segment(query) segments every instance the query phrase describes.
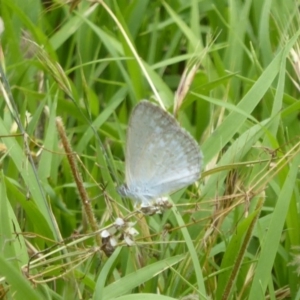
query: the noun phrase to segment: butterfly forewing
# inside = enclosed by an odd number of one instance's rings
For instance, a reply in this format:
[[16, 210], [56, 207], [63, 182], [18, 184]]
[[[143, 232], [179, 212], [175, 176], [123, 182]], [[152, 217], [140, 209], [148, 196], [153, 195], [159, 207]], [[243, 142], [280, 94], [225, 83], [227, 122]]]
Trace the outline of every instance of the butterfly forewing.
[[168, 194], [192, 183], [197, 180], [200, 174], [202, 156], [197, 144], [193, 138], [183, 129], [180, 126], [173, 116], [163, 110], [159, 107], [147, 101], [141, 101], [135, 108], [132, 113], [127, 134], [126, 159], [126, 178], [128, 189], [132, 190], [137, 188], [139, 191], [147, 190], [147, 195], [153, 198]]

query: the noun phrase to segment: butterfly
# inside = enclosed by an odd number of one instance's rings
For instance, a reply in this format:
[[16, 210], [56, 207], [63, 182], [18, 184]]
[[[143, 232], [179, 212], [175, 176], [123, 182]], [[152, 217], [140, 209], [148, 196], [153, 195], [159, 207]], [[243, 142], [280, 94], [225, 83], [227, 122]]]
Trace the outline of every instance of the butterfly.
[[158, 106], [146, 100], [141, 100], [133, 110], [130, 118], [127, 133], [125, 161], [125, 178], [126, 183], [119, 187], [118, 191], [121, 196], [130, 198], [135, 201], [135, 204], [144, 207], [151, 206], [154, 202], [159, 200], [163, 196], [168, 195], [178, 190], [195, 182], [200, 176], [203, 156], [196, 141], [187, 131], [183, 129], [173, 116]]

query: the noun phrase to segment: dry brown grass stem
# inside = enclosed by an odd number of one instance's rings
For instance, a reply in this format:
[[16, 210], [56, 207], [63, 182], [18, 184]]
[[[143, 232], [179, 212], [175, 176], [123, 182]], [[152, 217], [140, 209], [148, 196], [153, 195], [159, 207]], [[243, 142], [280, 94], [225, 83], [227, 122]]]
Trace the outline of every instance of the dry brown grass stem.
[[[75, 181], [84, 210], [87, 217], [88, 222], [91, 228], [94, 232], [98, 231], [97, 221], [94, 215], [93, 210], [89, 198], [83, 183], [82, 177], [78, 169], [76, 157], [76, 154], [73, 152], [65, 131], [64, 125], [62, 120], [59, 116], [56, 119], [56, 124], [58, 132], [62, 141], [63, 146], [66, 153], [69, 164], [71, 168], [71, 171], [75, 180]], [[100, 235], [96, 235], [96, 241], [98, 246], [101, 247], [102, 244]]]

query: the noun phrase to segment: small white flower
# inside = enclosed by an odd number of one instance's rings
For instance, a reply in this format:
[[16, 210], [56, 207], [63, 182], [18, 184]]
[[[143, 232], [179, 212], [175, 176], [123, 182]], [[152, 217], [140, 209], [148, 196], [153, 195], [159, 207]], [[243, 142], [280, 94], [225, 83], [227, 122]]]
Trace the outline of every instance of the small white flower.
[[108, 230], [103, 230], [100, 234], [102, 238], [107, 238], [111, 236], [111, 235]]
[[131, 246], [135, 244], [133, 238], [132, 240], [131, 235], [124, 235], [124, 239], [125, 243], [129, 246]]
[[116, 247], [118, 243], [115, 237], [111, 237], [109, 241], [111, 245], [111, 246], [115, 248]]
[[133, 236], [135, 236], [139, 234], [139, 233], [135, 228], [131, 227], [129, 227], [126, 231], [127, 234]]
[[123, 227], [125, 225], [125, 221], [123, 219], [118, 217], [117, 219], [116, 217], [115, 224], [115, 225], [119, 227]]

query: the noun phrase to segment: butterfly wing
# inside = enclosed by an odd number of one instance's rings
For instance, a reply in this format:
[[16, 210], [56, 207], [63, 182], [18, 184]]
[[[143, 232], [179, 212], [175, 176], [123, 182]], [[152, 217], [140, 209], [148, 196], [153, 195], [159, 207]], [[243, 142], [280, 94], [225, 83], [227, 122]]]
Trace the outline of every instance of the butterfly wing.
[[129, 124], [127, 135], [126, 160], [126, 180], [128, 188], [132, 191], [136, 190], [140, 194], [136, 197], [152, 199], [175, 191], [194, 182], [199, 177], [201, 167], [202, 155], [195, 140], [180, 126], [173, 116], [163, 110], [159, 107], [147, 101], [141, 101], [133, 110]]

